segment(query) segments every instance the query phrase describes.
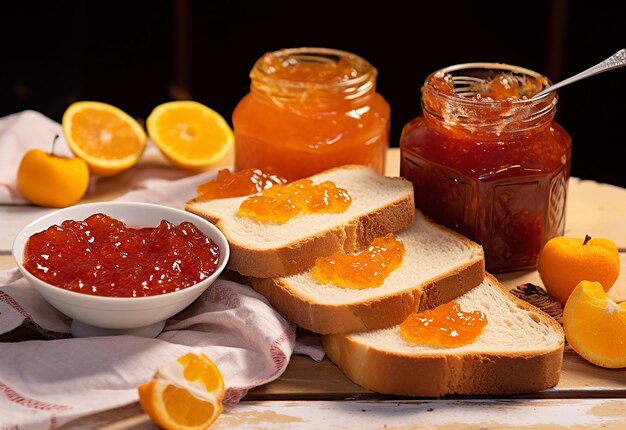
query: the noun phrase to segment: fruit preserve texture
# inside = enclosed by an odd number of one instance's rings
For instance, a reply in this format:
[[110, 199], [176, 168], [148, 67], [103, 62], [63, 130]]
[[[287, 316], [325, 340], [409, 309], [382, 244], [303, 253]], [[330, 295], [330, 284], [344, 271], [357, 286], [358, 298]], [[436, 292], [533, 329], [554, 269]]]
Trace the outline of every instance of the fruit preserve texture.
[[332, 181], [326, 181], [316, 185], [310, 179], [301, 179], [285, 185], [275, 185], [265, 190], [259, 195], [252, 196], [243, 201], [238, 211], [238, 215], [250, 218], [260, 222], [282, 224], [301, 214], [341, 213], [346, 211], [352, 202], [351, 198], [347, 190], [337, 187]]
[[328, 257], [321, 257], [317, 259], [311, 273], [316, 280], [325, 284], [332, 284], [341, 288], [362, 289], [378, 287], [382, 285], [390, 273], [402, 265], [405, 249], [404, 244], [391, 233], [385, 236], [374, 239], [368, 248], [356, 254], [348, 254], [336, 253]]
[[457, 302], [452, 301], [434, 309], [410, 315], [400, 326], [400, 331], [403, 337], [410, 342], [437, 347], [453, 347], [465, 345], [474, 342], [482, 332], [487, 323], [487, 317], [481, 311], [463, 311]]
[[258, 193], [275, 185], [287, 183], [285, 179], [273, 174], [268, 169], [262, 170], [255, 167], [232, 172], [227, 169], [223, 169], [219, 171], [215, 179], [207, 181], [197, 187], [197, 201], [206, 201], [216, 199], [244, 196]]
[[191, 223], [186, 222], [176, 225], [164, 220], [156, 227], [134, 228], [126, 226], [123, 222], [103, 214], [95, 214], [82, 221], [66, 220], [30, 237], [25, 247], [24, 266], [30, 273], [43, 281], [67, 290], [93, 295], [115, 297], [138, 297], [158, 295], [178, 291], [191, 286], [209, 277], [217, 268], [220, 253], [218, 246]]
[[[250, 93], [239, 102], [233, 114], [236, 152], [235, 165], [237, 169], [256, 167], [261, 168], [272, 167], [276, 173], [292, 181], [334, 167], [350, 164], [369, 165], [382, 174], [384, 167], [385, 154], [389, 143], [389, 106], [380, 94], [375, 92], [373, 82], [367, 94], [353, 96], [346, 93], [358, 86], [348, 84], [362, 73], [349, 61], [344, 59], [329, 63], [306, 62], [298, 57], [289, 57], [265, 66], [262, 73], [255, 69], [251, 75], [253, 81]], [[262, 74], [263, 85], [258, 83]]]
[[416, 207], [437, 222], [459, 232], [482, 245], [484, 249], [487, 269], [493, 272], [517, 270], [535, 267], [540, 250], [547, 240], [564, 232], [567, 183], [570, 174], [571, 140], [566, 131], [552, 119], [556, 103], [553, 95], [542, 101], [534, 101], [521, 94], [530, 91], [527, 87], [504, 86], [502, 78], [485, 83], [484, 93], [466, 97], [454, 96], [451, 81], [444, 76], [439, 80], [427, 81], [423, 90], [422, 103], [425, 112], [405, 125], [401, 139], [401, 175], [413, 182]]

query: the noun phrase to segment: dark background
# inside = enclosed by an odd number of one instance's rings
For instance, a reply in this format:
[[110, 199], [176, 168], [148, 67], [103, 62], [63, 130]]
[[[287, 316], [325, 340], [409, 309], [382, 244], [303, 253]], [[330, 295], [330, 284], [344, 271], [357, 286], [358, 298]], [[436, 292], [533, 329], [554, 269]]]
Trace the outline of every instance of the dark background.
[[[198, 0], [112, 1], [60, 1], [50, 2], [22, 0], [3, 3], [0, 19], [0, 117], [26, 109], [36, 109], [59, 122], [66, 107], [75, 100], [96, 100], [114, 104], [137, 118], [146, 118], [154, 106], [168, 100], [192, 98], [215, 109], [229, 120], [238, 100], [248, 91], [250, 67], [265, 52], [287, 47], [320, 46], [347, 50], [363, 56], [379, 69], [378, 90], [392, 105], [392, 146], [397, 146], [403, 124], [420, 113], [420, 88], [428, 73], [451, 64], [480, 61], [504, 62], [530, 68], [558, 81], [593, 65], [626, 46], [626, 24], [615, 8], [618, 3], [607, 1], [442, 2], [389, 1], [364, 2], [318, 0], [314, 2], [286, 1], [202, 1]], [[560, 90], [557, 119], [573, 137], [573, 175], [626, 187], [626, 168], [622, 157], [626, 119], [626, 67], [589, 79]]]

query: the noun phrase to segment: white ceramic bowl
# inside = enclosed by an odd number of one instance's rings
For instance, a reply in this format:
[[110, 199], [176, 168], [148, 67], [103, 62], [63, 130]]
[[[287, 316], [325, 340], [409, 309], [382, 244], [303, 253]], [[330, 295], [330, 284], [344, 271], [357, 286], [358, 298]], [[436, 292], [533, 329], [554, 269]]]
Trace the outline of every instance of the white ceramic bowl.
[[[153, 204], [126, 202], [107, 202], [78, 205], [59, 210], [35, 220], [19, 232], [14, 242], [12, 252], [19, 269], [25, 277], [50, 304], [69, 317], [73, 318], [72, 331], [75, 336], [103, 335], [124, 333], [145, 336], [156, 336], [162, 329], [166, 319], [174, 315], [189, 305], [214, 282], [226, 266], [230, 252], [228, 242], [222, 233], [211, 223], [191, 213], [181, 210]], [[131, 226], [157, 226], [160, 221], [164, 219], [175, 224], [187, 221], [192, 223], [218, 245], [220, 253], [218, 266], [212, 275], [193, 286], [174, 292], [153, 296], [132, 298], [95, 296], [67, 290], [54, 286], [35, 277], [23, 267], [23, 259], [24, 247], [30, 236], [64, 220], [82, 220], [95, 213], [103, 213], [120, 220]]]

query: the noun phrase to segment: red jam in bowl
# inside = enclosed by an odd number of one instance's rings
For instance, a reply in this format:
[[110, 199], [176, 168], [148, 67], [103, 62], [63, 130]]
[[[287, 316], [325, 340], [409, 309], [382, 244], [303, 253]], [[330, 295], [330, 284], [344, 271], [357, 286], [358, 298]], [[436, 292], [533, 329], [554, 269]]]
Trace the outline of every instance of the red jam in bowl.
[[219, 259], [219, 247], [192, 223], [186, 222], [176, 225], [164, 220], [156, 227], [136, 228], [128, 227], [121, 221], [103, 214], [95, 214], [82, 221], [67, 220], [31, 236], [26, 243], [24, 255], [24, 267], [32, 274], [43, 281], [64, 289], [92, 295], [114, 297], [137, 297], [158, 295], [178, 291], [191, 286], [205, 279], [215, 272]]

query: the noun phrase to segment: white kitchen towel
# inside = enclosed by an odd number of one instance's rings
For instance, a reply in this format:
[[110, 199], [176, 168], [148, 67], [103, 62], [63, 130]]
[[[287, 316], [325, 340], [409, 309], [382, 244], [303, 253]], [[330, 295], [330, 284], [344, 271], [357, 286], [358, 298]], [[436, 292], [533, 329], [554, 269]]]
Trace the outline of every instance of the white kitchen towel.
[[70, 320], [47, 303], [16, 270], [0, 271], [0, 335], [20, 326], [26, 326], [45, 334], [53, 339], [0, 344], [0, 428], [51, 429], [82, 416], [122, 406], [137, 401], [137, 386], [149, 381], [158, 367], [175, 360], [189, 351], [202, 352], [211, 358], [222, 372], [227, 389], [225, 403], [237, 403], [251, 388], [276, 379], [286, 368], [295, 344], [295, 328], [272, 309], [266, 299], [247, 286], [219, 279], [190, 306], [167, 321], [164, 331], [155, 339], [125, 336], [69, 338]]
[[[324, 356], [318, 336], [310, 333], [302, 337], [302, 342], [295, 342], [295, 328], [274, 311], [266, 300], [249, 287], [221, 279], [212, 286], [192, 305], [168, 321], [163, 333], [155, 339], [121, 336], [75, 339], [69, 337], [69, 319], [50, 306], [26, 281], [17, 270], [0, 271], [0, 335], [21, 326], [28, 327], [46, 335], [49, 340], [0, 343], [0, 428], [53, 428], [78, 417], [126, 405], [137, 400], [137, 386], [149, 380], [157, 367], [174, 360], [190, 350], [202, 351], [214, 360], [224, 375], [227, 391], [226, 402], [237, 402], [245, 395], [248, 389], [274, 380], [284, 371], [293, 352], [308, 355], [319, 362]], [[117, 179], [123, 181], [129, 191], [118, 200], [158, 203], [182, 209], [186, 201], [195, 196], [196, 186], [215, 176], [215, 172], [205, 172], [194, 176], [160, 163], [145, 163], [119, 175]], [[0, 142], [0, 186], [0, 203], [21, 203], [14, 191], [8, 192], [5, 183], [15, 187], [17, 142], [31, 141], [26, 130], [32, 128], [38, 130], [37, 143], [49, 132], [53, 136], [59, 125], [35, 112], [26, 111], [0, 120], [0, 133], [9, 129]], [[22, 227], [48, 209], [25, 206], [0, 206], [0, 244], [4, 235], [8, 245]], [[12, 159], [3, 165], [7, 153]]]

